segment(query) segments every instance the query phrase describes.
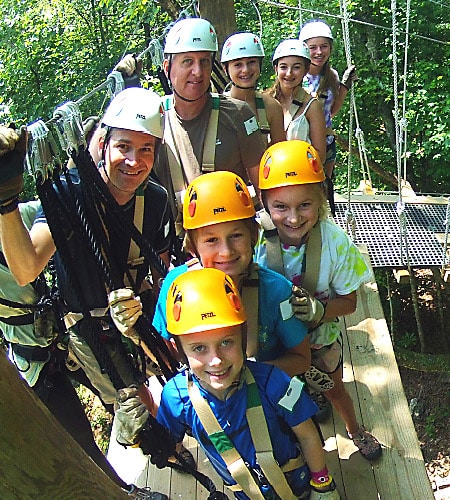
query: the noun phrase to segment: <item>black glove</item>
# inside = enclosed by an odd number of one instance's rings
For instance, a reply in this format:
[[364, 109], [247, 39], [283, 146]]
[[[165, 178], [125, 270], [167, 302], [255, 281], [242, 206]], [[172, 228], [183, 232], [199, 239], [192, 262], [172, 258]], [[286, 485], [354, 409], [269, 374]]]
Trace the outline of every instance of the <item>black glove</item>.
[[357, 81], [358, 78], [355, 65], [350, 65], [345, 71], [342, 77], [341, 84], [349, 90], [352, 86], [355, 81]]
[[18, 134], [10, 127], [11, 132], [5, 131], [3, 126], [0, 130], [2, 137], [2, 145], [6, 147], [0, 156], [0, 214], [2, 215], [10, 212], [16, 209], [18, 204], [18, 197], [23, 189], [23, 182], [24, 162], [27, 150], [27, 130], [24, 125]]
[[150, 461], [159, 468], [164, 468], [168, 464], [168, 459], [174, 455], [176, 448], [176, 444], [175, 439], [168, 429], [163, 426], [152, 417], [150, 417], [147, 422], [144, 428], [140, 431], [139, 436], [140, 447], [145, 455], [150, 455]]

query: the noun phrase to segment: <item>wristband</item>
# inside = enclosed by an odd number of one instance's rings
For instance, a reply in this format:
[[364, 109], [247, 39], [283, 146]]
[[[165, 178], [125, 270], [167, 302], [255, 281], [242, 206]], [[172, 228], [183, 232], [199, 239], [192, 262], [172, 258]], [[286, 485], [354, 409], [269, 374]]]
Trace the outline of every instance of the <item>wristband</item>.
[[340, 85], [345, 87], [347, 90], [348, 92], [350, 89], [347, 85], [342, 82], [340, 82]]
[[11, 200], [6, 201], [4, 204], [0, 205], [0, 215], [4, 215], [12, 212], [18, 208], [18, 205], [19, 201], [18, 197], [19, 196], [15, 197]]

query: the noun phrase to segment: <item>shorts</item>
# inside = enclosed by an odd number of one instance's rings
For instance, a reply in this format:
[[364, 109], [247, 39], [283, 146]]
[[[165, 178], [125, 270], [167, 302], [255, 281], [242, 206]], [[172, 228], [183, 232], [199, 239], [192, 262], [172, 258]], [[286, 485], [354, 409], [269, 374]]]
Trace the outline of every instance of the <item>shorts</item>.
[[312, 361], [312, 365], [322, 371], [326, 373], [331, 374], [335, 372], [339, 369], [342, 364], [343, 360], [342, 338], [340, 335], [337, 340], [332, 344], [323, 347], [319, 349], [311, 349]]
[[[328, 144], [327, 142], [326, 149], [326, 158], [324, 163], [327, 164], [325, 163], [335, 162], [336, 158], [336, 141], [334, 136], [332, 136], [332, 141]], [[331, 136], [327, 136], [327, 138], [329, 137]]]

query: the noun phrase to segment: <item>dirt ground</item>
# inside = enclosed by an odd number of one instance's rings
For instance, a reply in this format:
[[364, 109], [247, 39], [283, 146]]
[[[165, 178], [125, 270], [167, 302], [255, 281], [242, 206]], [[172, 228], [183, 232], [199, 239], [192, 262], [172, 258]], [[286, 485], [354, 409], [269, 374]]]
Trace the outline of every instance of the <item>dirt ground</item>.
[[436, 498], [443, 499], [450, 499], [450, 428], [449, 424], [450, 408], [450, 375], [432, 372], [430, 373], [399, 367], [406, 396], [409, 404], [420, 445], [426, 464], [427, 470]]
[[[445, 352], [446, 339], [450, 340], [448, 318], [449, 312], [450, 282], [442, 286], [442, 301], [440, 308], [444, 315], [444, 326], [439, 318], [439, 306], [437, 298], [435, 277], [427, 270], [416, 272], [419, 314], [424, 334], [428, 362], [426, 371], [421, 370], [419, 365], [413, 369], [404, 367], [398, 363], [403, 385], [429, 476], [437, 500], [450, 500], [450, 377], [448, 361], [438, 370], [437, 356]], [[396, 345], [415, 352], [420, 352], [419, 342], [414, 334], [417, 329], [417, 323], [412, 303], [410, 285], [396, 286], [391, 283], [394, 306], [394, 314], [399, 320], [396, 325]], [[380, 287], [380, 296], [383, 302], [382, 286]], [[386, 319], [388, 314], [385, 306]]]

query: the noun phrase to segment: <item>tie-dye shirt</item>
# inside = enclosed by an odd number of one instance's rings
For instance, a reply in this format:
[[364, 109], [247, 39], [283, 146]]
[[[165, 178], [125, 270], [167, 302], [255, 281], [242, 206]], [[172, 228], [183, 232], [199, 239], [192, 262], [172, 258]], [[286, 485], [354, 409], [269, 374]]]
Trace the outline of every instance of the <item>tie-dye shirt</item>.
[[[327, 97], [324, 99], [317, 95], [317, 91], [320, 85], [321, 75], [312, 75], [308, 73], [305, 76], [303, 80], [303, 88], [313, 96], [318, 98], [323, 105], [326, 127], [330, 129], [332, 128], [332, 123], [331, 110], [335, 99], [331, 90], [330, 89], [323, 93]], [[327, 145], [333, 140], [334, 135], [327, 135]], [[335, 75], [339, 82], [339, 75], [333, 68], [332, 71]]]
[[[315, 297], [326, 303], [337, 295], [347, 295], [357, 290], [361, 284], [373, 279], [371, 273], [358, 249], [345, 232], [330, 219], [320, 221], [322, 241], [321, 259]], [[305, 244], [299, 247], [282, 245], [282, 253], [285, 276], [296, 285], [301, 286], [304, 272]], [[330, 345], [336, 340], [340, 333], [339, 323], [335, 322], [326, 322], [311, 333], [311, 344]], [[262, 230], [255, 249], [255, 260], [260, 266], [270, 267], [266, 254], [266, 241]]]

